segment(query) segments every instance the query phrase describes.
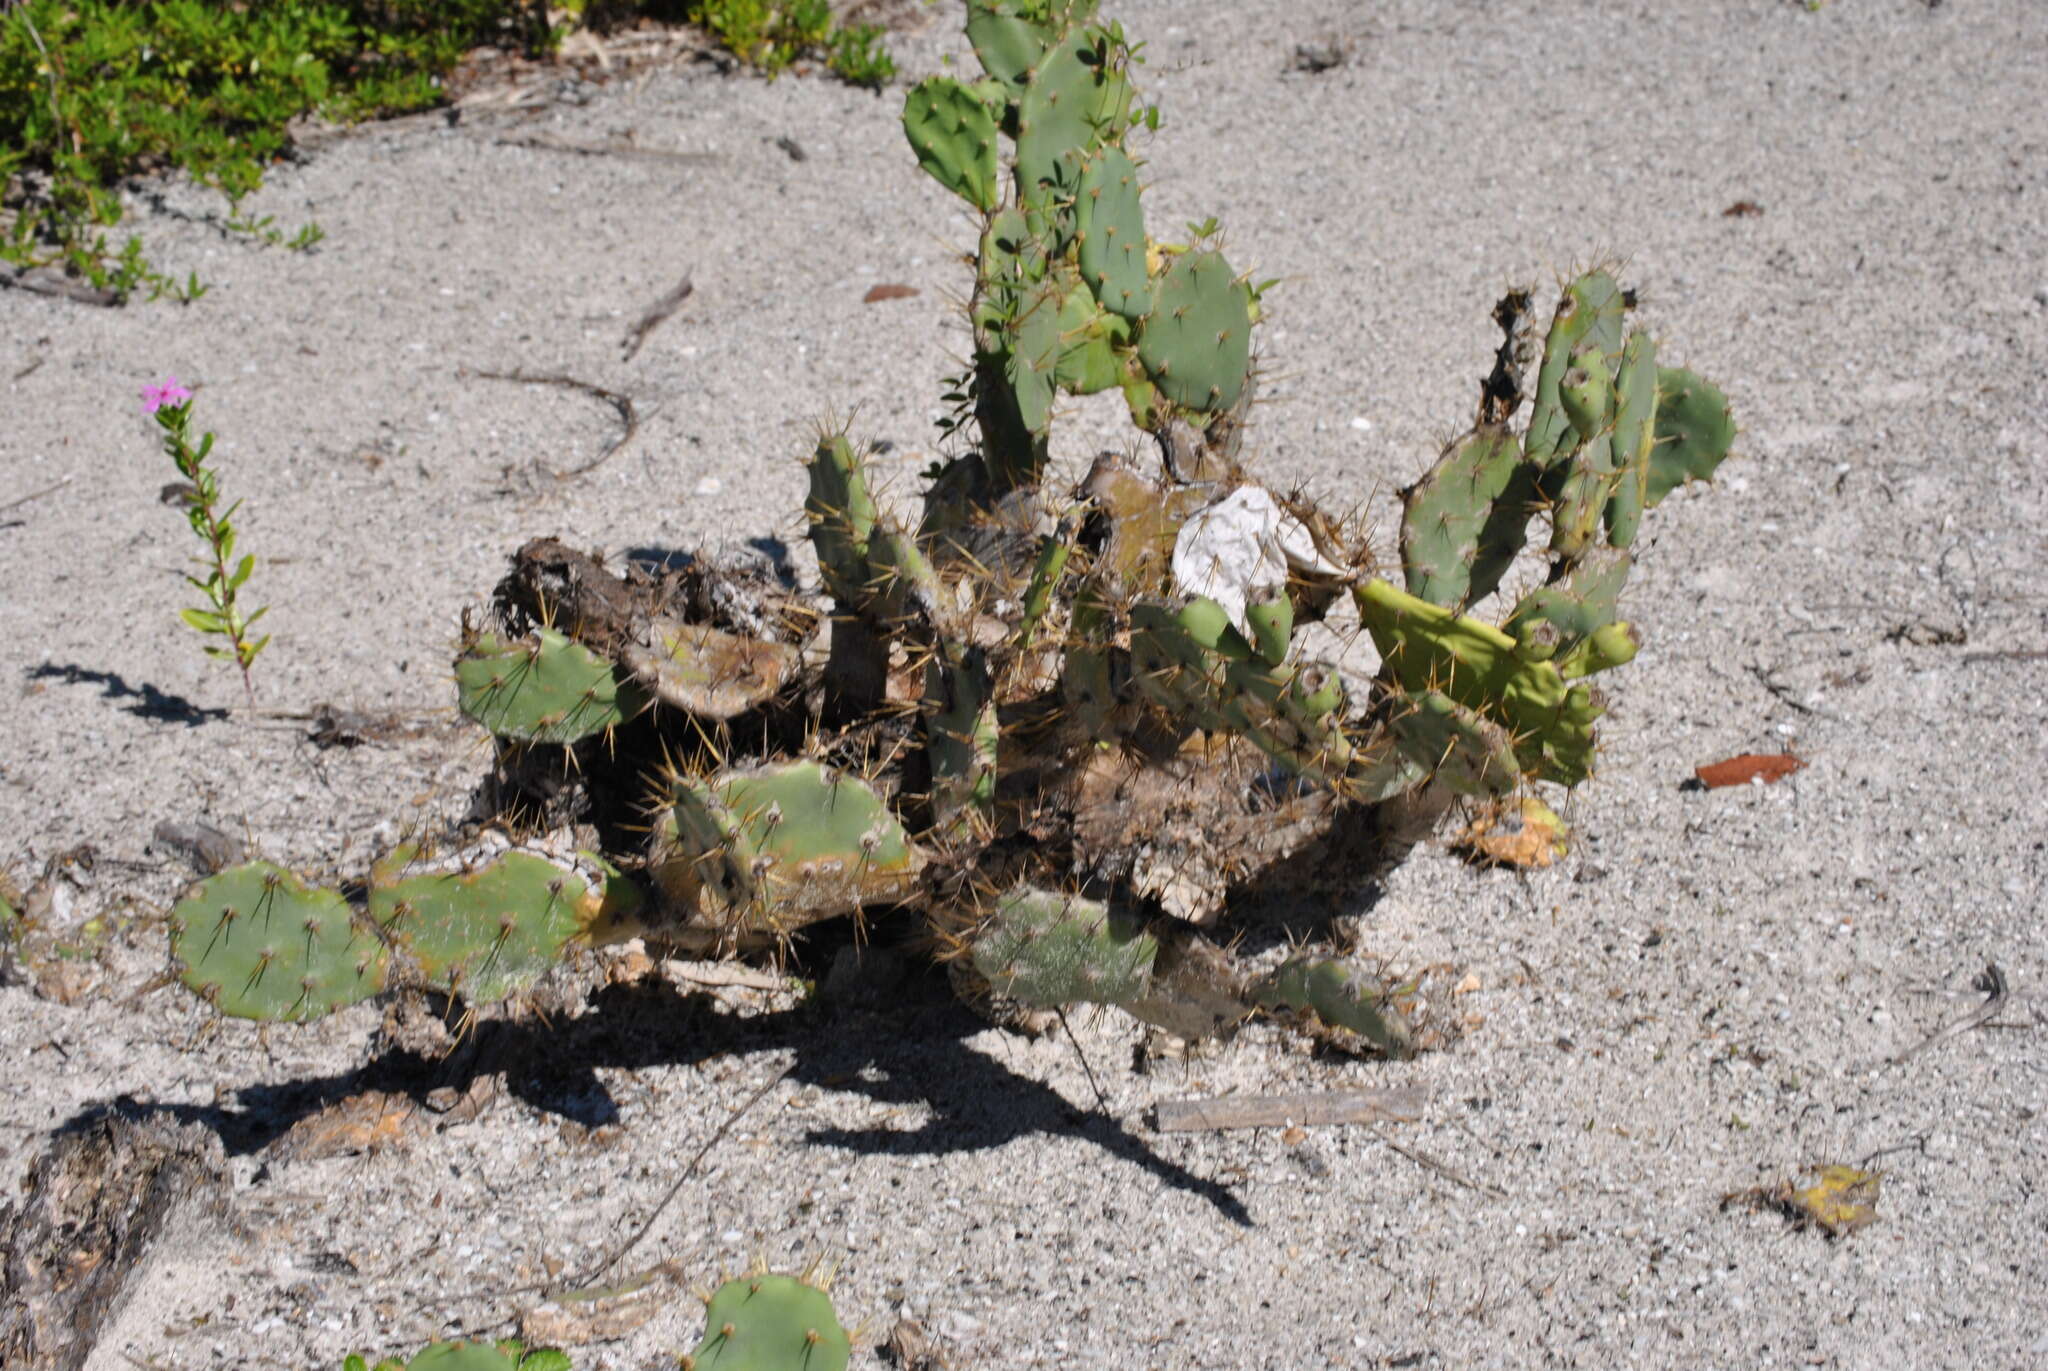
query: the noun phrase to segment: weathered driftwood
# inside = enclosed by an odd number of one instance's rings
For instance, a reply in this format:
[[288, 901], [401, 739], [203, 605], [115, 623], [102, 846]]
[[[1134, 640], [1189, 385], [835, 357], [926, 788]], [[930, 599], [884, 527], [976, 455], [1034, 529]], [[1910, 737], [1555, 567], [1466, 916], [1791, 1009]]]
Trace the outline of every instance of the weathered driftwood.
[[224, 1192], [224, 1159], [218, 1138], [201, 1126], [106, 1118], [84, 1130], [59, 1136], [31, 1168], [19, 1201], [0, 1209], [0, 1365], [15, 1371], [79, 1371], [144, 1277], [155, 1245], [193, 1205], [218, 1213]]

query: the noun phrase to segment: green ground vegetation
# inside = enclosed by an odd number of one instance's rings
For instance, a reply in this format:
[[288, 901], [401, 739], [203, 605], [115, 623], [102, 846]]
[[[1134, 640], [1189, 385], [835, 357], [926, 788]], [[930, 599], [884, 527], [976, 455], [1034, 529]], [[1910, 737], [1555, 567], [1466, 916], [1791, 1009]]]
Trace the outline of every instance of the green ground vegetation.
[[874, 27], [835, 27], [827, 0], [593, 1], [553, 9], [538, 0], [175, 0], [0, 0], [0, 259], [19, 267], [53, 266], [124, 296], [138, 289], [190, 300], [203, 291], [196, 279], [176, 282], [151, 265], [137, 236], [115, 241], [124, 216], [117, 186], [127, 177], [178, 170], [225, 196], [224, 230], [274, 245], [306, 250], [322, 237], [315, 223], [288, 231], [242, 210], [269, 165], [291, 153], [289, 123], [304, 114], [344, 122], [415, 112], [443, 101], [442, 79], [473, 47], [494, 46], [546, 57], [576, 23], [602, 27], [643, 18], [700, 25], [747, 62], [773, 75], [805, 57], [823, 62], [851, 82], [880, 87], [894, 71]]

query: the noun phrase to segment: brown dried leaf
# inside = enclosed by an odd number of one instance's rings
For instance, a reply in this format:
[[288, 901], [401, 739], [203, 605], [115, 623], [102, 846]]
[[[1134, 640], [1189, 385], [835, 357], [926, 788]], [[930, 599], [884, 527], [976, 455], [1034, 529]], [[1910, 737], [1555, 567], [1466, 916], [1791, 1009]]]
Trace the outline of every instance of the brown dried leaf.
[[872, 286], [863, 297], [863, 302], [869, 304], [890, 300], [915, 297], [920, 294], [919, 289], [905, 284], [885, 283]]
[[1716, 763], [1696, 767], [1695, 775], [1705, 788], [1714, 789], [1744, 785], [1756, 780], [1773, 783], [1806, 767], [1805, 761], [1791, 754], [1741, 754]]

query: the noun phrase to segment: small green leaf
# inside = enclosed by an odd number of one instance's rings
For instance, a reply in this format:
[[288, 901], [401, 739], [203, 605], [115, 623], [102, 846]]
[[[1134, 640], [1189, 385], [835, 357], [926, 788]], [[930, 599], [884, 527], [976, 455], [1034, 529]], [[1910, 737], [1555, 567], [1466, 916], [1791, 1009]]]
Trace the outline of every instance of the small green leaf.
[[188, 608], [180, 611], [180, 617], [193, 628], [204, 633], [225, 633], [225, 625], [220, 615], [197, 609]]
[[229, 580], [230, 589], [238, 588], [246, 582], [253, 571], [254, 561], [253, 554], [245, 554], [234, 570]]

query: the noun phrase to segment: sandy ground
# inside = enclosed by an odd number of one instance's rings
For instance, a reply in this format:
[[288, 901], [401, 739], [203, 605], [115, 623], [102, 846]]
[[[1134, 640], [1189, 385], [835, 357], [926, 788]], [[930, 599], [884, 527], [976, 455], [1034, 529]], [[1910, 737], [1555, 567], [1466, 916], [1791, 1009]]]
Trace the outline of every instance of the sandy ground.
[[[1648, 647], [1614, 684], [1603, 771], [1572, 803], [1578, 845], [1558, 869], [1518, 878], [1425, 850], [1355, 902], [1368, 954], [1401, 968], [1451, 962], [1478, 979], [1454, 1048], [1400, 1065], [1316, 1059], [1268, 1029], [1200, 1059], [1132, 1069], [1138, 1026], [1113, 1012], [1078, 1022], [1108, 1115], [1069, 1046], [990, 1030], [920, 978], [876, 1006], [663, 981], [566, 994], [557, 1026], [504, 1032], [481, 1069], [425, 1067], [382, 1038], [374, 1005], [301, 1030], [218, 1023], [176, 988], [133, 997], [163, 965], [161, 909], [191, 873], [149, 839], [159, 821], [206, 820], [308, 870], [357, 870], [413, 817], [457, 814], [486, 763], [481, 738], [453, 717], [447, 669], [455, 626], [524, 537], [545, 533], [622, 552], [796, 541], [806, 433], [834, 411], [892, 443], [902, 490], [931, 456], [970, 230], [904, 148], [891, 94], [678, 66], [515, 113], [423, 118], [338, 139], [272, 177], [255, 210], [327, 231], [311, 256], [249, 248], [208, 225], [217, 203], [175, 186], [136, 210], [164, 264], [212, 283], [203, 300], [106, 311], [0, 290], [0, 502], [63, 485], [0, 511], [0, 856], [27, 882], [69, 851], [52, 925], [112, 924], [96, 960], [0, 989], [0, 1182], [10, 1188], [51, 1134], [111, 1109], [197, 1122], [224, 1142], [234, 1214], [163, 1255], [91, 1368], [319, 1367], [459, 1329], [508, 1330], [555, 1270], [582, 1268], [681, 1188], [621, 1270], [672, 1260], [687, 1284], [762, 1252], [782, 1267], [828, 1256], [865, 1365], [899, 1313], [916, 1317], [963, 1367], [2024, 1367], [2048, 1364], [2048, 1040], [2041, 1023], [2048, 650], [2048, 10], [2033, 0], [1489, 4], [1124, 0], [1169, 126], [1150, 146], [1154, 222], [1220, 216], [1239, 260], [1281, 279], [1264, 355], [1279, 380], [1257, 418], [1260, 470], [1348, 504], [1411, 479], [1470, 409], [1502, 287], [1619, 254], [1665, 349], [1725, 384], [1745, 433], [1721, 483], [1660, 507], [1631, 595]], [[187, 539], [136, 390], [168, 371], [195, 385], [277, 638], [258, 666], [259, 715], [174, 618]], [[1385, 1128], [1165, 1136], [1145, 1111], [1184, 1094], [1417, 1085], [1425, 1118]], [[278, 1138], [337, 1099], [422, 1084], [501, 1086], [478, 1118], [409, 1104], [370, 1149], [288, 1158]], [[1840, 1241], [1721, 1199], [1838, 1161], [1885, 1171], [1878, 1222]], [[649, 1367], [695, 1339], [698, 1308], [678, 1292], [635, 1329], [577, 1350], [578, 1367]], [[292, 716], [320, 704], [410, 712], [411, 734], [323, 752]], [[1781, 785], [1702, 793], [1682, 787], [1699, 762], [1791, 747], [1812, 764]], [[590, 474], [559, 485], [532, 472], [590, 462], [619, 432], [610, 407], [578, 392], [481, 376], [564, 373], [633, 397], [639, 432]], [[910, 80], [966, 53], [947, 17], [895, 41]], [[1972, 982], [1993, 962], [2013, 992], [1990, 1024], [1894, 1060], [1983, 1001]], [[629, 361], [622, 342], [640, 312], [687, 274], [696, 293]], [[1075, 461], [1113, 431], [1092, 408], [1060, 431]], [[1291, 69], [1297, 43], [1335, 42], [1347, 62], [1315, 76]], [[674, 156], [571, 155], [533, 141], [623, 142]], [[782, 1071], [694, 1172], [690, 1156]], [[1469, 1188], [1386, 1144], [1389, 1138], [1498, 1193]], [[863, 304], [874, 283], [915, 285], [915, 298]]]

